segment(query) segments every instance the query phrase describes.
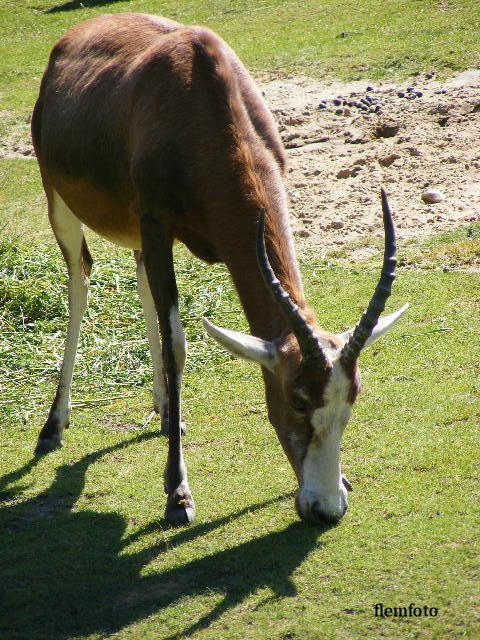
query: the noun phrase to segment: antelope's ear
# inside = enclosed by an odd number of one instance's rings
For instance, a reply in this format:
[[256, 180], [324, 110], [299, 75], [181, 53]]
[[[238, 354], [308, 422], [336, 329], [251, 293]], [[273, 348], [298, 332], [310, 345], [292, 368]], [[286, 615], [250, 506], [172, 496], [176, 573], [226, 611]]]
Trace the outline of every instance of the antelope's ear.
[[274, 343], [239, 332], [221, 328], [211, 323], [204, 316], [202, 319], [203, 325], [208, 334], [230, 353], [237, 357], [260, 364], [273, 372], [275, 370], [278, 360], [278, 352]]
[[[402, 308], [395, 312], [386, 316], [380, 317], [371, 335], [367, 340], [365, 345], [367, 347], [372, 344], [382, 336], [395, 324], [408, 308], [410, 304], [406, 303]], [[347, 342], [354, 330], [353, 328], [338, 335], [345, 342]]]

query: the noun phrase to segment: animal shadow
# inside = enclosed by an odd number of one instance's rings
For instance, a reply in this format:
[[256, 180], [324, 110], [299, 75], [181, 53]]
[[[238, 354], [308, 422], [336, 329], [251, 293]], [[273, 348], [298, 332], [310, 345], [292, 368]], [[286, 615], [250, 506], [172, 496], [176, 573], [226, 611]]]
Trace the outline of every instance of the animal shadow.
[[291, 576], [318, 543], [322, 530], [297, 522], [285, 528], [199, 558], [180, 566], [142, 575], [144, 568], [154, 560], [159, 560], [167, 551], [202, 538], [250, 512], [257, 512], [287, 495], [246, 507], [216, 520], [179, 530], [167, 542], [163, 541], [129, 554], [126, 549], [144, 536], [167, 526], [156, 521], [125, 538], [126, 520], [116, 512], [76, 511], [75, 505], [82, 493], [88, 468], [108, 453], [160, 436], [158, 431], [150, 431], [83, 457], [77, 462], [60, 466], [50, 487], [35, 497], [19, 503], [17, 494], [5, 490], [11, 483], [19, 481], [37, 465], [42, 463], [42, 458], [36, 458], [14, 472], [0, 478], [0, 495], [15, 497], [12, 504], [5, 503], [0, 509], [0, 635], [1, 639], [18, 638], [65, 640], [72, 637], [94, 634], [107, 635], [180, 603], [181, 599], [216, 592], [221, 594], [221, 601], [199, 619], [191, 619], [186, 627], [167, 632], [163, 640], [189, 636], [206, 627], [260, 589], [269, 586], [276, 598], [295, 596], [296, 588]]
[[72, 0], [56, 5], [44, 10], [43, 13], [49, 14], [54, 13], [63, 12], [86, 8], [100, 7], [117, 3], [118, 2], [127, 2], [130, 0]]

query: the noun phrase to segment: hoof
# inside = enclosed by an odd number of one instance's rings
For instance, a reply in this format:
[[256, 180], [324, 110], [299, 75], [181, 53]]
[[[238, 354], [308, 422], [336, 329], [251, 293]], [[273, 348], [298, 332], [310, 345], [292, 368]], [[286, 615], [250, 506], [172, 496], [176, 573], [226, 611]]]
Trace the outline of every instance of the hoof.
[[189, 525], [194, 522], [195, 514], [195, 505], [188, 487], [180, 485], [174, 493], [168, 497], [165, 513], [166, 520], [173, 526], [180, 526]]
[[61, 440], [57, 438], [46, 438], [44, 439], [39, 439], [35, 448], [34, 455], [37, 456], [45, 455], [54, 450], [61, 448], [63, 444]]
[[195, 516], [195, 507], [193, 506], [175, 505], [177, 506], [167, 507], [165, 514], [165, 517], [169, 524], [173, 526], [183, 526], [190, 525], [194, 522]]

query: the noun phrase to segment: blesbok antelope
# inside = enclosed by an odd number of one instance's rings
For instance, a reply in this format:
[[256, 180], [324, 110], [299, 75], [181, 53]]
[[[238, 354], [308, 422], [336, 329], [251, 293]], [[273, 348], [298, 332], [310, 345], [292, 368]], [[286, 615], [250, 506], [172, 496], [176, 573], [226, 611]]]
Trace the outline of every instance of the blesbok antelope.
[[394, 232], [386, 196], [382, 193], [386, 245], [383, 272], [367, 310], [354, 330], [338, 335], [320, 329], [305, 300], [290, 231], [282, 176], [285, 166], [285, 152], [272, 117], [252, 79], [231, 49], [212, 31], [146, 15], [120, 14], [90, 19], [70, 29], [53, 48], [32, 118], [32, 135], [47, 198], [50, 222], [69, 271], [69, 317], [65, 350], [57, 392], [47, 420], [39, 436], [36, 453], [43, 453], [61, 445], [62, 435], [69, 422], [71, 381], [81, 321], [87, 302], [87, 290], [92, 261], [83, 233], [83, 224], [112, 241], [135, 251], [139, 292], [145, 314], [154, 374], [154, 405], [162, 417], [162, 430], [170, 436], [164, 480], [167, 496], [166, 519], [175, 524], [193, 522], [195, 507], [188, 483], [181, 442], [180, 388], [187, 347], [179, 316], [172, 247], [176, 238], [206, 262], [223, 261], [229, 269], [253, 335], [222, 329], [203, 319], [207, 332], [232, 354], [262, 365], [269, 416], [299, 482], [296, 508], [301, 517], [314, 522], [339, 520], [347, 509], [346, 480], [340, 472], [340, 440], [360, 387], [357, 360], [362, 348], [387, 331], [407, 307], [379, 321], [394, 278], [395, 253]]

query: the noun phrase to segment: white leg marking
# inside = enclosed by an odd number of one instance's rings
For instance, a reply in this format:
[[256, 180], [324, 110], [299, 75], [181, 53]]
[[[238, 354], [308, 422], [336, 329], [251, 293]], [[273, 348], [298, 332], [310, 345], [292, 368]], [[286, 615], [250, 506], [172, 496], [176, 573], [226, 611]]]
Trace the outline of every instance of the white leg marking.
[[58, 418], [59, 423], [60, 437], [69, 419], [71, 408], [70, 393], [81, 322], [87, 305], [88, 289], [88, 280], [82, 268], [82, 244], [84, 238], [82, 224], [70, 210], [58, 194], [54, 191], [51, 215], [52, 226], [58, 242], [62, 249], [67, 265], [69, 275], [68, 288], [69, 315], [63, 362], [62, 362], [57, 393], [51, 412], [52, 417]]
[[185, 363], [187, 351], [187, 345], [184, 332], [180, 320], [178, 309], [173, 305], [170, 310], [169, 317], [172, 334], [173, 349], [174, 353], [177, 372], [181, 375], [183, 371]]
[[161, 344], [156, 310], [147, 277], [144, 262], [140, 252], [135, 251], [135, 256], [137, 263], [137, 290], [142, 303], [147, 329], [147, 333], [153, 368], [153, 389], [154, 409], [162, 416], [168, 401], [168, 396], [164, 377]]
[[[170, 310], [169, 318], [172, 335], [172, 339], [175, 362], [177, 370], [178, 394], [181, 403], [181, 391], [182, 378], [187, 352], [187, 344], [183, 328], [181, 324], [178, 309], [173, 305]], [[179, 411], [181, 417], [181, 404], [180, 403]]]

